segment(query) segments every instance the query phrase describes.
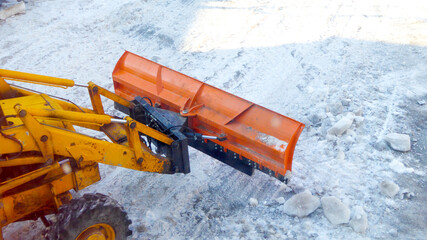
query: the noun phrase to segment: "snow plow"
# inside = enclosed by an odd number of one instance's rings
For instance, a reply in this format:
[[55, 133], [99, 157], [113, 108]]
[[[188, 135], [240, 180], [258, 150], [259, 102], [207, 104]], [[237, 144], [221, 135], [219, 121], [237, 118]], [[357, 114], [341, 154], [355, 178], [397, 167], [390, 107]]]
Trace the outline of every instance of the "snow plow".
[[[169, 174], [190, 172], [188, 146], [203, 152], [249, 175], [256, 169], [287, 182], [292, 166], [292, 159], [295, 146], [304, 125], [296, 121], [131, 53], [125, 52], [118, 62], [113, 72], [115, 94], [91, 82], [86, 87], [89, 93], [92, 109], [82, 107], [65, 99], [11, 84], [7, 81], [21, 81], [57, 87], [76, 87], [73, 80], [0, 69], [0, 222], [2, 227], [17, 221], [41, 219], [48, 228], [47, 239], [125, 239], [131, 233], [129, 229], [130, 222], [124, 209], [114, 200], [101, 194], [86, 194], [81, 198], [73, 200], [69, 190], [78, 191], [100, 180], [99, 163], [122, 167], [140, 171]], [[123, 119], [105, 113], [101, 97], [112, 100], [116, 108], [127, 114]], [[88, 131], [75, 129], [88, 129], [103, 133], [108, 140], [101, 139], [87, 135]], [[57, 214], [57, 221], [51, 222], [45, 217], [51, 214]]]
[[294, 149], [300, 134], [304, 128], [304, 124], [243, 99], [149, 60], [126, 51], [118, 62], [113, 72], [113, 79], [116, 94], [130, 101], [138, 96], [150, 99], [159, 108], [175, 112], [187, 118], [186, 126], [196, 133], [211, 136], [223, 136], [227, 140], [215, 139], [204, 139], [188, 138], [188, 144], [193, 147], [247, 174], [252, 175], [254, 169], [260, 170], [283, 181], [287, 181], [286, 173], [291, 171]]

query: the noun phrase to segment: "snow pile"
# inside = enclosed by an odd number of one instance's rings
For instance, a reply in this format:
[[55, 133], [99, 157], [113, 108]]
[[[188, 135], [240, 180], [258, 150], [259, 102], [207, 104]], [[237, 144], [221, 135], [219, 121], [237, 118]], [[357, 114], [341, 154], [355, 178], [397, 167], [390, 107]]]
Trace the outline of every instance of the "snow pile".
[[392, 149], [399, 151], [404, 152], [410, 151], [411, 147], [411, 145], [410, 136], [406, 134], [390, 133], [385, 136], [385, 139]]
[[310, 191], [306, 190], [303, 192], [295, 195], [286, 201], [283, 207], [285, 213], [292, 216], [304, 217], [307, 216], [313, 212], [320, 206], [320, 202], [318, 197], [312, 195]]
[[335, 225], [346, 223], [348, 223], [348, 222], [350, 218], [350, 212], [349, 208], [340, 201], [340, 200], [333, 196], [329, 196], [321, 198], [321, 202], [324, 214], [331, 223]]
[[380, 183], [380, 187], [381, 193], [382, 193], [387, 196], [391, 198], [392, 198], [398, 193], [400, 189], [398, 185], [393, 182], [389, 181], [383, 181]]
[[368, 222], [367, 215], [362, 206], [357, 206], [355, 207], [354, 208], [354, 212], [351, 220], [349, 224], [353, 229], [356, 232], [361, 233], [365, 233], [368, 226]]

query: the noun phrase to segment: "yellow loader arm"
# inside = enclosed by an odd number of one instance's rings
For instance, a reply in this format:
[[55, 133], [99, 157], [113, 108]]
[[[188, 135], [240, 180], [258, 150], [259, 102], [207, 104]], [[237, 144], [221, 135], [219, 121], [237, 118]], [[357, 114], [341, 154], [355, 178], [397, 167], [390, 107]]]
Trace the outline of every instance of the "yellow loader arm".
[[[71, 197], [68, 191], [72, 189], [78, 191], [100, 180], [98, 163], [102, 163], [142, 171], [164, 173], [174, 173], [172, 159], [154, 153], [143, 141], [141, 136], [147, 136], [168, 146], [172, 146], [175, 141], [165, 134], [138, 122], [129, 117], [121, 119], [105, 114], [102, 106], [101, 95], [132, 109], [134, 104], [92, 83], [87, 84], [93, 110], [83, 108], [68, 102], [18, 87], [9, 85], [5, 80], [17, 80], [62, 87], [70, 87], [75, 84], [72, 80], [56, 78], [0, 69], [0, 163], [1, 173], [0, 194], [2, 205], [0, 205], [0, 221], [2, 227], [16, 221], [40, 217], [55, 212], [62, 204], [70, 201]], [[102, 140], [76, 132], [75, 126], [103, 132], [111, 141]]]

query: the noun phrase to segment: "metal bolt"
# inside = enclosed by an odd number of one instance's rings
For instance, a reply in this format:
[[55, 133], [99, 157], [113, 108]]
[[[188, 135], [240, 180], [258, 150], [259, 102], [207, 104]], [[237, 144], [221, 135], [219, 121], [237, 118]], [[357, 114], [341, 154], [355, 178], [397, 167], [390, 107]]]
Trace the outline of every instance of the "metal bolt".
[[81, 155], [80, 158], [79, 157], [78, 162], [82, 162], [83, 161], [83, 157]]
[[130, 128], [133, 129], [136, 127], [136, 122], [132, 122], [130, 125]]
[[27, 113], [25, 110], [21, 110], [19, 113], [20, 118], [21, 117], [25, 117]]
[[45, 142], [48, 140], [48, 136], [44, 135], [42, 137], [41, 135], [40, 141]]
[[182, 111], [183, 114], [187, 114], [188, 112], [188, 110], [186, 109]]
[[98, 87], [93, 87], [92, 91], [95, 93], [98, 93]]
[[137, 161], [138, 164], [141, 164], [143, 162], [143, 158], [139, 158]]

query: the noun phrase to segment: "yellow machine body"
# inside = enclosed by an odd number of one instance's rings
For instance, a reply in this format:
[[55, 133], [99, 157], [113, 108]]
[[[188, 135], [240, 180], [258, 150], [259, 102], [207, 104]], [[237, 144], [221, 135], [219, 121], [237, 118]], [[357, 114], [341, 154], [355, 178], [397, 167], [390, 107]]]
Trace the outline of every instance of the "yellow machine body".
[[[168, 173], [170, 165], [169, 160], [153, 153], [140, 139], [139, 132], [167, 144], [172, 144], [173, 140], [164, 134], [135, 121], [131, 118], [119, 119], [105, 114], [102, 106], [101, 95], [128, 107], [132, 107], [132, 103], [90, 82], [88, 88], [93, 110], [82, 108], [68, 102], [50, 97], [45, 94], [36, 93], [9, 85], [4, 79], [27, 81], [54, 86], [67, 87], [73, 86], [74, 82], [70, 80], [5, 70], [0, 70], [0, 122], [1, 126], [0, 145], [0, 163], [1, 173], [4, 178], [0, 184], [0, 226], [2, 227], [19, 220], [34, 219], [51, 213], [55, 213], [61, 205], [70, 201], [71, 197], [69, 190], [73, 189], [78, 191], [100, 180], [98, 163], [102, 163], [142, 171], [164, 173]], [[76, 132], [74, 126], [82, 127], [103, 132], [109, 137], [110, 141], [102, 140]], [[126, 141], [117, 142], [125, 137]]]

